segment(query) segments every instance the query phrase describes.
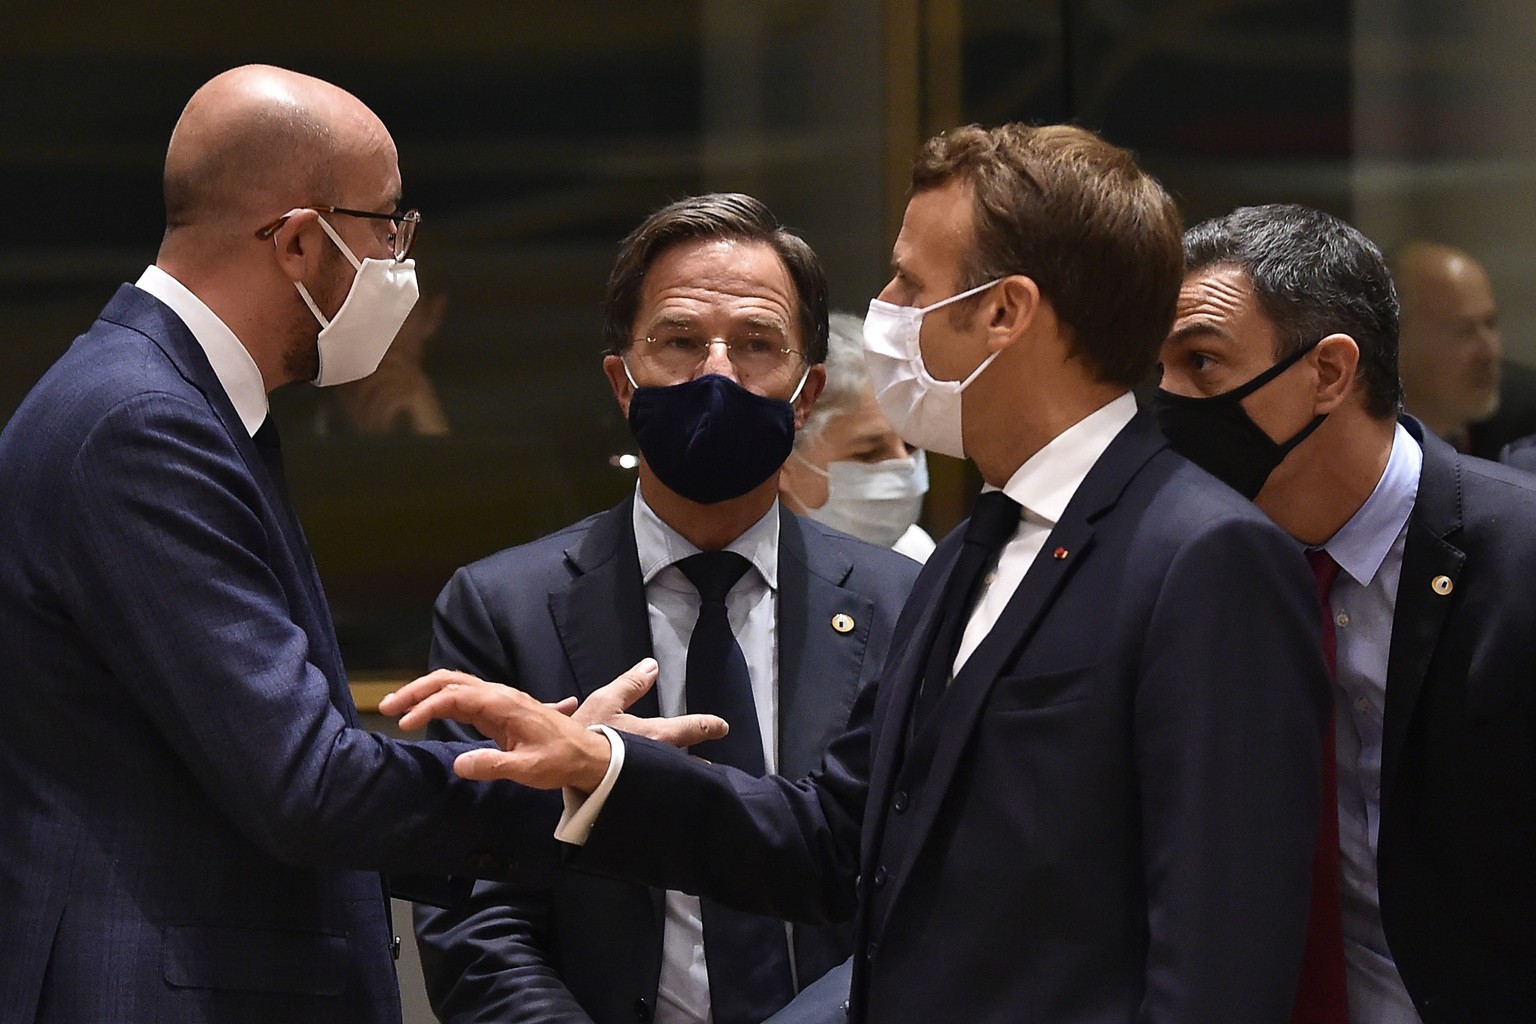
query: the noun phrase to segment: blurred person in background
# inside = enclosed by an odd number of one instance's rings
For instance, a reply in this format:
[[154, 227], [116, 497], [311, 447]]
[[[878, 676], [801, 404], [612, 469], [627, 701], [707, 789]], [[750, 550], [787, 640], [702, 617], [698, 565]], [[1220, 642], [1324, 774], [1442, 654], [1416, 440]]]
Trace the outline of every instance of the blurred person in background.
[[928, 484], [925, 453], [906, 445], [880, 411], [864, 360], [861, 317], [839, 312], [831, 314], [826, 365], [826, 386], [802, 429], [797, 432], [794, 449], [780, 476], [780, 497], [791, 510], [869, 542], [892, 548], [922, 563], [934, 551], [935, 541], [917, 523]]

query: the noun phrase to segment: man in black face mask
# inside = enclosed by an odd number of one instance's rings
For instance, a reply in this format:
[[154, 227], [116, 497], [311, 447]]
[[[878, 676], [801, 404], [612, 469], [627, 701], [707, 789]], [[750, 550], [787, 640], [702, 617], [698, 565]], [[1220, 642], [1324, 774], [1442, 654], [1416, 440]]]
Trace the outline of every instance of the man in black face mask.
[[[642, 451], [636, 496], [566, 530], [468, 566], [457, 574], [438, 601], [432, 663], [523, 688], [546, 702], [584, 696], [642, 657], [656, 657], [661, 677], [635, 713], [672, 715], [711, 708], [731, 723], [731, 736], [693, 749], [702, 756], [755, 772], [808, 773], [843, 726], [856, 693], [882, 662], [897, 614], [919, 568], [916, 562], [784, 511], [777, 501], [779, 471], [824, 382], [828, 321], [825, 278], [813, 251], [750, 196], [721, 194], [686, 198], [654, 213], [624, 242], [607, 287], [605, 372]], [[757, 1024], [851, 952], [851, 928], [788, 926], [679, 893], [572, 876], [546, 894], [482, 885], [468, 904], [449, 911], [422, 909], [417, 918], [424, 971], [433, 1007], [444, 1022], [518, 1020], [629, 1024], [637, 1020]], [[549, 793], [550, 832], [560, 812], [560, 797]], [[463, 735], [463, 727], [438, 723], [442, 735]]]
[[1413, 418], [1399, 416], [1398, 303], [1383, 256], [1366, 237], [1332, 216], [1299, 206], [1246, 207], [1186, 232], [1186, 274], [1174, 327], [1162, 349], [1161, 422], [1176, 448], [1244, 492], [1310, 551], [1331, 628], [1335, 671], [1336, 846], [1319, 849], [1317, 889], [1334, 889], [1335, 901], [1314, 898], [1312, 939], [1333, 938], [1309, 947], [1308, 971], [1333, 971], [1336, 984], [1316, 986], [1302, 1021], [1448, 1022], [1536, 1020], [1536, 871], [1536, 688], [1530, 683], [1536, 610], [1528, 592], [1536, 567], [1536, 491], [1525, 477], [1458, 453]]

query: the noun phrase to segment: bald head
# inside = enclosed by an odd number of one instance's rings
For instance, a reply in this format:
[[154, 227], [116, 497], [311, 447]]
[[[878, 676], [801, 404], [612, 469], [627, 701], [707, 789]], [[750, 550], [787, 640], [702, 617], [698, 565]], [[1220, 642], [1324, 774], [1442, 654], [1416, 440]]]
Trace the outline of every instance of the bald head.
[[164, 179], [168, 242], [178, 233], [195, 233], [205, 241], [248, 236], [265, 223], [294, 207], [315, 203], [346, 203], [336, 192], [352, 166], [394, 146], [382, 122], [358, 98], [322, 80], [271, 66], [249, 65], [222, 73], [201, 87], [187, 104], [175, 128], [167, 152]]
[[1462, 439], [1469, 424], [1485, 419], [1496, 411], [1499, 398], [1501, 340], [1498, 329], [1498, 313], [1489, 278], [1481, 265], [1466, 252], [1440, 243], [1416, 241], [1403, 246], [1394, 259], [1393, 271], [1401, 303], [1400, 370], [1404, 384], [1405, 408], [1441, 436]]

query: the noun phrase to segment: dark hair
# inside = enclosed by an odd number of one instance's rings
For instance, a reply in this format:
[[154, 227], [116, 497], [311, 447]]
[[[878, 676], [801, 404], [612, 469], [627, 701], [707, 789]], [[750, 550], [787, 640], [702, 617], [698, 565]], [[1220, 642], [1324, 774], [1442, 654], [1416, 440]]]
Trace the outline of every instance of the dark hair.
[[620, 251], [608, 281], [605, 298], [604, 336], [610, 353], [618, 355], [630, 346], [645, 276], [654, 260], [665, 250], [682, 243], [701, 240], [724, 239], [762, 243], [775, 250], [796, 288], [797, 306], [806, 359], [811, 365], [823, 362], [826, 356], [828, 332], [828, 292], [824, 273], [817, 255], [803, 239], [782, 225], [761, 201], [741, 193], [715, 193], [680, 199], [654, 212], [621, 243]]
[[957, 179], [969, 185], [973, 194], [974, 236], [966, 262], [964, 287], [974, 287], [1013, 273], [1031, 277], [1070, 333], [1070, 351], [1098, 380], [1130, 387], [1147, 378], [1173, 322], [1182, 275], [1181, 220], [1176, 206], [1158, 182], [1137, 165], [1130, 153], [1077, 126], [1007, 124], [990, 130], [972, 124], [946, 132], [926, 142], [911, 173], [913, 192], [939, 188]]
[[1245, 207], [1192, 227], [1185, 235], [1186, 273], [1226, 265], [1241, 270], [1249, 279], [1261, 311], [1277, 326], [1278, 359], [1333, 333], [1348, 334], [1360, 350], [1360, 374], [1370, 415], [1380, 418], [1395, 416], [1401, 408], [1402, 389], [1398, 371], [1399, 302], [1386, 261], [1377, 246], [1345, 221], [1327, 213], [1291, 203]]

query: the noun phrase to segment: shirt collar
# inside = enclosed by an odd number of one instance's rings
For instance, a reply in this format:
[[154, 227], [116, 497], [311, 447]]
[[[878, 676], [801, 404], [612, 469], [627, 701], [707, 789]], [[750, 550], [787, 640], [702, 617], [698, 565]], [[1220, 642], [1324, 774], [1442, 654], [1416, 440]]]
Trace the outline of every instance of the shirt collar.
[[[646, 586], [663, 570], [685, 557], [700, 552], [698, 548], [662, 520], [645, 501], [637, 485], [634, 505], [633, 524], [643, 582]], [[776, 498], [768, 512], [725, 547], [748, 559], [771, 590], [776, 590], [780, 523], [779, 504]]]
[[1058, 522], [1071, 499], [1091, 469], [1113, 440], [1134, 417], [1136, 410], [1135, 399], [1129, 392], [1101, 407], [1054, 438], [1016, 470], [1002, 490], [1035, 518], [1051, 526]]
[[1388, 463], [1372, 494], [1350, 519], [1323, 547], [1349, 576], [1362, 586], [1368, 586], [1393, 547], [1413, 509], [1423, 461], [1422, 449], [1400, 422], [1396, 426]]
[[248, 433], [253, 436], [268, 414], [268, 400], [260, 372], [249, 352], [229, 327], [197, 296], [164, 270], [151, 264], [136, 282], [136, 286], [167, 305], [182, 320], [202, 349]]

